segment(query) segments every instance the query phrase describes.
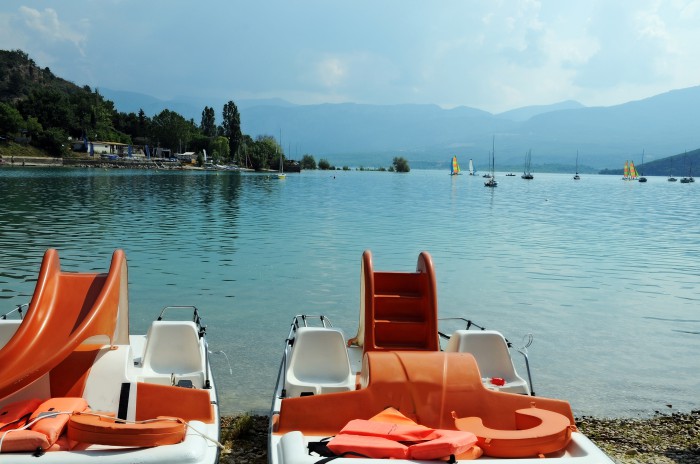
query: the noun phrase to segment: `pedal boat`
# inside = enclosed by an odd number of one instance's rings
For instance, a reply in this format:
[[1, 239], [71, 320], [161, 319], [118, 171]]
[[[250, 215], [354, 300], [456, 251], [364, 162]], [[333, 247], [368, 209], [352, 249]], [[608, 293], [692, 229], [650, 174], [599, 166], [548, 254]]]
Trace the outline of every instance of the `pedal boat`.
[[[443, 461], [452, 462], [509, 460], [520, 463], [539, 463], [544, 456], [551, 462], [576, 464], [612, 464], [611, 460], [577, 429], [569, 402], [532, 396], [531, 385], [515, 372], [509, 344], [500, 332], [485, 330], [471, 323], [447, 336], [438, 331], [436, 282], [431, 257], [426, 251], [419, 254], [416, 272], [377, 272], [373, 270], [371, 252], [365, 251], [362, 257], [360, 311], [357, 335], [349, 339], [323, 315], [298, 315], [294, 317], [285, 344], [270, 414], [268, 454], [270, 464], [308, 464], [330, 462], [359, 464], [391, 459], [393, 463]], [[446, 340], [441, 347], [440, 336]]]
[[48, 463], [179, 463], [206, 464], [219, 462], [219, 406], [208, 358], [206, 330], [197, 308], [192, 306], [165, 307], [144, 335], [129, 334], [129, 313], [127, 264], [124, 251], [115, 250], [108, 273], [71, 273], [61, 271], [57, 250], [49, 249], [45, 253], [34, 293], [29, 304], [21, 306], [0, 318], [0, 460], [3, 464]]

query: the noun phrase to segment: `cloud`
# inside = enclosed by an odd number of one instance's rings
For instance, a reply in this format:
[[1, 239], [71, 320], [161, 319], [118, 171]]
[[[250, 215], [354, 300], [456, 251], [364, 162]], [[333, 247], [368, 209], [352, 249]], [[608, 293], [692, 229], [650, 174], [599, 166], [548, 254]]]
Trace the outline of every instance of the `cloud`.
[[343, 85], [347, 74], [347, 65], [341, 57], [327, 57], [319, 61], [316, 65], [316, 70], [318, 81], [323, 87], [332, 89]]
[[329, 97], [329, 101], [348, 101], [348, 95], [352, 96], [352, 102], [369, 102], [373, 101], [381, 103], [388, 93], [392, 93], [408, 84], [401, 81], [401, 75], [394, 62], [386, 56], [380, 55], [367, 51], [345, 53], [311, 52], [295, 65], [303, 77], [298, 80], [299, 85], [310, 89], [316, 88], [315, 92], [325, 92]]
[[60, 21], [57, 12], [51, 8], [46, 8], [42, 13], [38, 10], [24, 6], [21, 6], [19, 11], [24, 20], [26, 27], [31, 31], [37, 32], [40, 36], [52, 42], [68, 42], [74, 45], [78, 50], [82, 56], [85, 56], [84, 47], [87, 35], [72, 28], [67, 24]]
[[[610, 105], [700, 83], [700, 50], [694, 45], [700, 42], [700, 0], [595, 0], [562, 2], [558, 0], [496, 0], [483, 2], [406, 0], [324, 2], [319, 0], [252, 2], [221, 2], [215, 15], [207, 7], [185, 8], [177, 3], [164, 9], [165, 1], [114, 0], [55, 2], [47, 9], [45, 0], [17, 0], [23, 7], [0, 4], [0, 42], [4, 48], [21, 48], [38, 63], [75, 83], [141, 92], [167, 98], [177, 95], [247, 98], [281, 97], [297, 103], [350, 102], [384, 104], [407, 103], [433, 103], [448, 107], [467, 105], [498, 113], [516, 107], [575, 99], [587, 105]], [[109, 24], [112, 29], [93, 35], [91, 25]], [[118, 39], [111, 32], [121, 27]]]

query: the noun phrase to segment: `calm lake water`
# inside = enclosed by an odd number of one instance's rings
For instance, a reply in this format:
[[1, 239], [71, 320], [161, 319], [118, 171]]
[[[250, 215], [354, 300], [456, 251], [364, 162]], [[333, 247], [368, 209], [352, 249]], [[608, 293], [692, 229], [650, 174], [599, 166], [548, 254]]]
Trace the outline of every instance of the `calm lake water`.
[[498, 173], [499, 187], [487, 190], [481, 177], [451, 176], [441, 171], [413, 171], [406, 175], [383, 172], [304, 172], [279, 180], [276, 176], [214, 172], [187, 172], [2, 168], [0, 172], [0, 314], [30, 300], [45, 248], [58, 248], [64, 271], [107, 271], [113, 249], [124, 248], [128, 259], [132, 332], [143, 333], [164, 305], [193, 304], [199, 307], [209, 328], [210, 349], [227, 353], [233, 373], [221, 354], [212, 357], [224, 413], [268, 411], [284, 340], [294, 314], [326, 314], [350, 336], [356, 331], [359, 305], [360, 258], [364, 249], [372, 249], [376, 270], [413, 271], [420, 250], [430, 251], [437, 273], [440, 317], [463, 316], [502, 332], [517, 344], [529, 332], [536, 338], [529, 349], [535, 391], [539, 395], [569, 399], [577, 415], [633, 416], [699, 408], [700, 378], [700, 185], [674, 183], [652, 176], [647, 184], [621, 181], [618, 176], [586, 176], [574, 182], [570, 175], [536, 174], [532, 182]]

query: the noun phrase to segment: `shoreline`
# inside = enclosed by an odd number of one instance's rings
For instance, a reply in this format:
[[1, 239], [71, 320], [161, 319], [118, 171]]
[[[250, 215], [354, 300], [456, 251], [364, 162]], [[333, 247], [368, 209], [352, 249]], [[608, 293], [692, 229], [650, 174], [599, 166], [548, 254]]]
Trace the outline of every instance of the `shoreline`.
[[[687, 413], [657, 414], [648, 418], [616, 418], [612, 419], [587, 416], [576, 417], [576, 426], [598, 446], [617, 464], [700, 464], [700, 409]], [[267, 464], [267, 444], [268, 416], [264, 415], [241, 414], [233, 416], [223, 416], [221, 422], [221, 441], [225, 446], [220, 462], [224, 464]]]

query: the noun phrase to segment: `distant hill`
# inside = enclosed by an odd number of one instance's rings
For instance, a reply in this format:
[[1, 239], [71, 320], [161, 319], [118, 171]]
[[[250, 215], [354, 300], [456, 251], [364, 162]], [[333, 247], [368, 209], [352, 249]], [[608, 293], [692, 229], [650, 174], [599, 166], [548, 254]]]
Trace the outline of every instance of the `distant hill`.
[[[647, 162], [646, 159], [642, 165], [641, 155], [633, 160], [640, 175], [647, 176], [666, 176], [683, 177], [692, 175], [695, 176], [700, 176], [700, 149], [690, 151], [681, 153], [661, 159]], [[618, 169], [605, 169], [599, 173], [623, 176], [623, 166]]]
[[205, 106], [213, 107], [220, 122], [223, 107], [227, 102], [233, 100], [240, 111], [248, 108], [262, 106], [269, 106], [283, 108], [294, 106], [293, 104], [279, 98], [271, 99], [252, 99], [234, 100], [234, 98], [213, 100], [209, 99], [184, 97], [165, 100], [141, 93], [103, 88], [99, 88], [100, 94], [115, 103], [119, 111], [127, 113], [137, 113], [142, 109], [145, 114], [152, 117], [166, 109], [177, 112], [187, 119], [193, 119], [198, 125], [201, 121], [201, 115]]
[[[609, 107], [585, 107], [574, 101], [520, 108], [498, 114], [467, 107], [448, 109], [426, 104], [376, 105], [348, 103], [336, 104], [296, 105], [280, 99], [248, 100], [224, 96], [218, 101], [183, 97], [165, 100], [137, 93], [103, 88], [95, 89], [121, 113], [137, 113], [141, 108], [150, 117], [167, 108], [199, 124], [204, 106], [214, 107], [218, 123], [224, 103], [233, 100], [240, 109], [242, 132], [254, 138], [260, 135], [282, 136], [282, 143], [289, 156], [298, 158], [309, 152], [317, 159], [325, 158], [335, 165], [366, 166], [387, 166], [395, 156], [405, 157], [414, 168], [447, 168], [452, 154], [464, 160], [472, 158], [478, 167], [487, 165], [493, 137], [495, 142], [497, 169], [517, 171], [522, 168], [525, 153], [532, 149], [532, 168], [535, 173], [547, 170], [573, 171], [577, 153], [581, 172], [620, 169], [626, 159], [640, 160], [644, 149], [646, 164], [685, 152], [692, 153], [700, 144], [696, 124], [700, 117], [700, 86], [672, 91], [637, 101]], [[9, 57], [22, 64], [0, 74], [0, 101], [17, 101], [39, 86], [49, 85], [68, 94], [90, 91], [89, 87], [76, 85], [54, 76], [48, 68], [40, 69], [24, 53], [16, 51], [0, 53], [0, 61]], [[18, 61], [16, 53], [24, 55]]]
[[415, 166], [447, 168], [450, 157], [455, 154], [462, 158], [473, 158], [479, 166], [487, 165], [492, 139], [495, 135], [497, 169], [520, 170], [526, 152], [531, 148], [533, 169], [537, 171], [546, 165], [559, 165], [573, 169], [577, 150], [581, 166], [596, 170], [620, 166], [632, 156], [640, 157], [643, 149], [649, 161], [673, 155], [696, 147], [700, 142], [697, 136], [696, 123], [700, 116], [700, 87], [692, 87], [612, 107], [583, 107], [575, 102], [520, 109], [497, 115], [471, 108], [464, 107], [447, 110], [432, 105], [398, 105], [388, 106], [337, 104], [279, 107], [274, 106], [250, 107], [241, 113], [243, 131], [249, 134], [277, 134], [281, 129], [288, 144], [299, 146], [299, 151], [325, 156], [337, 164], [348, 163], [370, 165], [374, 160], [378, 164], [385, 164], [394, 156], [404, 156]]
[[540, 114], [547, 113], [554, 111], [585, 108], [583, 107], [585, 106], [578, 102], [571, 100], [566, 101], [549, 105], [540, 105], [523, 107], [497, 114], [498, 117], [508, 119], [515, 121], [526, 121], [531, 118]]
[[[572, 171], [578, 150], [580, 170], [586, 172], [618, 168], [627, 159], [640, 158], [643, 149], [649, 162], [696, 148], [700, 141], [696, 134], [696, 122], [700, 116], [700, 86], [668, 92], [641, 100], [609, 107], [585, 107], [574, 100], [554, 104], [523, 107], [495, 115], [478, 109], [465, 107], [443, 109], [435, 105], [372, 105], [348, 103], [339, 104], [295, 105], [282, 100], [234, 100], [239, 108], [243, 132], [252, 136], [282, 134], [285, 150], [293, 156], [311, 153], [317, 158], [324, 157], [336, 164], [375, 166], [388, 164], [394, 156], [405, 156], [415, 168], [447, 168], [452, 155], [474, 159], [477, 166], [487, 165], [492, 139], [495, 135], [498, 170], [520, 170], [526, 152], [532, 149], [532, 163], [534, 172], [554, 169]], [[148, 96], [101, 89], [101, 93], [114, 101], [119, 111], [134, 112], [141, 108], [151, 117], [167, 107], [198, 123], [204, 106], [213, 106], [219, 116], [225, 100], [218, 103], [183, 99], [164, 101]]]

